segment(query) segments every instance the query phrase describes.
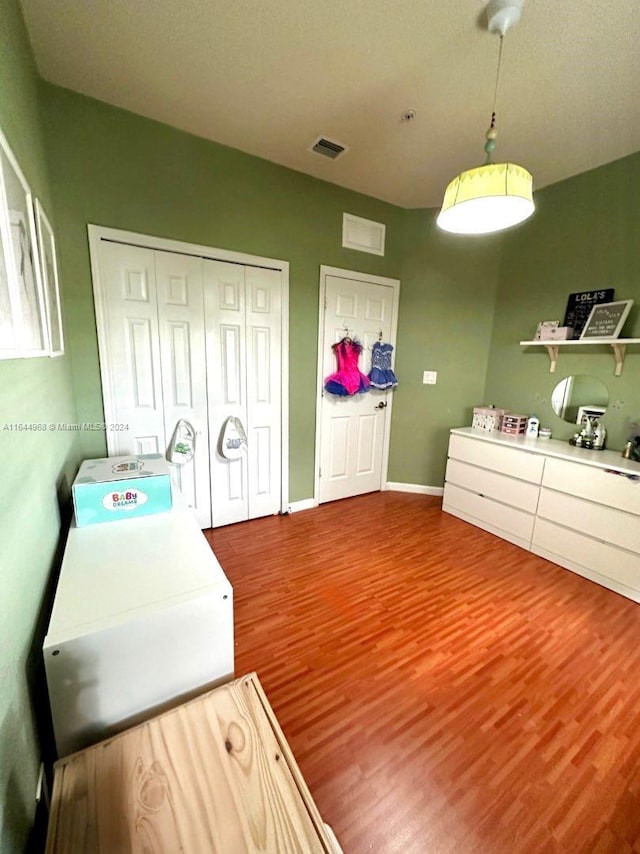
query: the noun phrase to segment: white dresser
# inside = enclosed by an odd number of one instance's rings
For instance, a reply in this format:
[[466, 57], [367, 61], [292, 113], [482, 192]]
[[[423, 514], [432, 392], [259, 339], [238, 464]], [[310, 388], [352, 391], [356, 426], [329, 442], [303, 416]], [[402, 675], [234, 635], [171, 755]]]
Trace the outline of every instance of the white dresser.
[[451, 431], [443, 503], [444, 510], [628, 597], [640, 603], [640, 463], [622, 459], [619, 453], [610, 451], [587, 451], [560, 441], [503, 436], [499, 433], [464, 428]]

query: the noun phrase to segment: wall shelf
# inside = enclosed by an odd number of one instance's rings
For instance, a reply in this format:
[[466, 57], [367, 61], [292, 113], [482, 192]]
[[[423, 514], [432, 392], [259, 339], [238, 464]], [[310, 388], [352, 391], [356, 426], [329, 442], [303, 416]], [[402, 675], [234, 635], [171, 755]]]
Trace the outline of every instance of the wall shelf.
[[587, 339], [565, 340], [537, 340], [520, 342], [520, 346], [537, 346], [546, 348], [550, 359], [550, 373], [554, 373], [556, 368], [560, 348], [564, 347], [587, 346], [608, 346], [612, 348], [615, 362], [615, 376], [621, 376], [627, 345], [640, 345], [640, 338], [628, 338], [626, 339]]

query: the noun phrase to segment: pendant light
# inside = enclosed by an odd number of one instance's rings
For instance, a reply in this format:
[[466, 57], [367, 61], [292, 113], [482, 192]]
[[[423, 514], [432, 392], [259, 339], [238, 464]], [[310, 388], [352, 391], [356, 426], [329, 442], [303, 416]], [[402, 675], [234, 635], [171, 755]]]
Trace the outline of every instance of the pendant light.
[[488, 28], [490, 32], [498, 34], [500, 38], [493, 110], [485, 144], [486, 162], [481, 166], [462, 172], [447, 186], [441, 211], [437, 219], [438, 226], [445, 231], [460, 234], [485, 234], [499, 231], [525, 221], [535, 210], [532, 195], [532, 175], [523, 167], [514, 163], [493, 163], [492, 156], [496, 146], [496, 111], [504, 35], [520, 18], [523, 0], [492, 0], [487, 7]]

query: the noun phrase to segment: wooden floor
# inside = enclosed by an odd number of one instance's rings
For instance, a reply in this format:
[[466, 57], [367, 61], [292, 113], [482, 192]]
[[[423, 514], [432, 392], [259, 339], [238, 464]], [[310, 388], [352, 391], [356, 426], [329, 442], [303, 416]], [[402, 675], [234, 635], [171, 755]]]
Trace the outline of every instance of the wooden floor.
[[640, 852], [640, 606], [440, 511], [440, 499], [399, 493], [374, 493], [286, 517], [273, 517], [206, 532], [235, 590], [237, 675], [256, 670], [325, 821], [331, 824], [346, 853], [403, 854], [557, 852]]

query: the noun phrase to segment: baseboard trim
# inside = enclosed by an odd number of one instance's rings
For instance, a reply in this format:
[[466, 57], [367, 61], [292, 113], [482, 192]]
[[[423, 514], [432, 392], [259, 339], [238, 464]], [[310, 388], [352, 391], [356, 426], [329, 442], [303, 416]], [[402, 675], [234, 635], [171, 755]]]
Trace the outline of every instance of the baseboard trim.
[[385, 489], [391, 491], [396, 491], [437, 496], [442, 496], [444, 491], [444, 487], [434, 487], [417, 484], [394, 482], [387, 482], [385, 485]]
[[310, 498], [289, 503], [289, 513], [294, 513], [306, 510], [313, 509], [319, 505], [314, 498]]

